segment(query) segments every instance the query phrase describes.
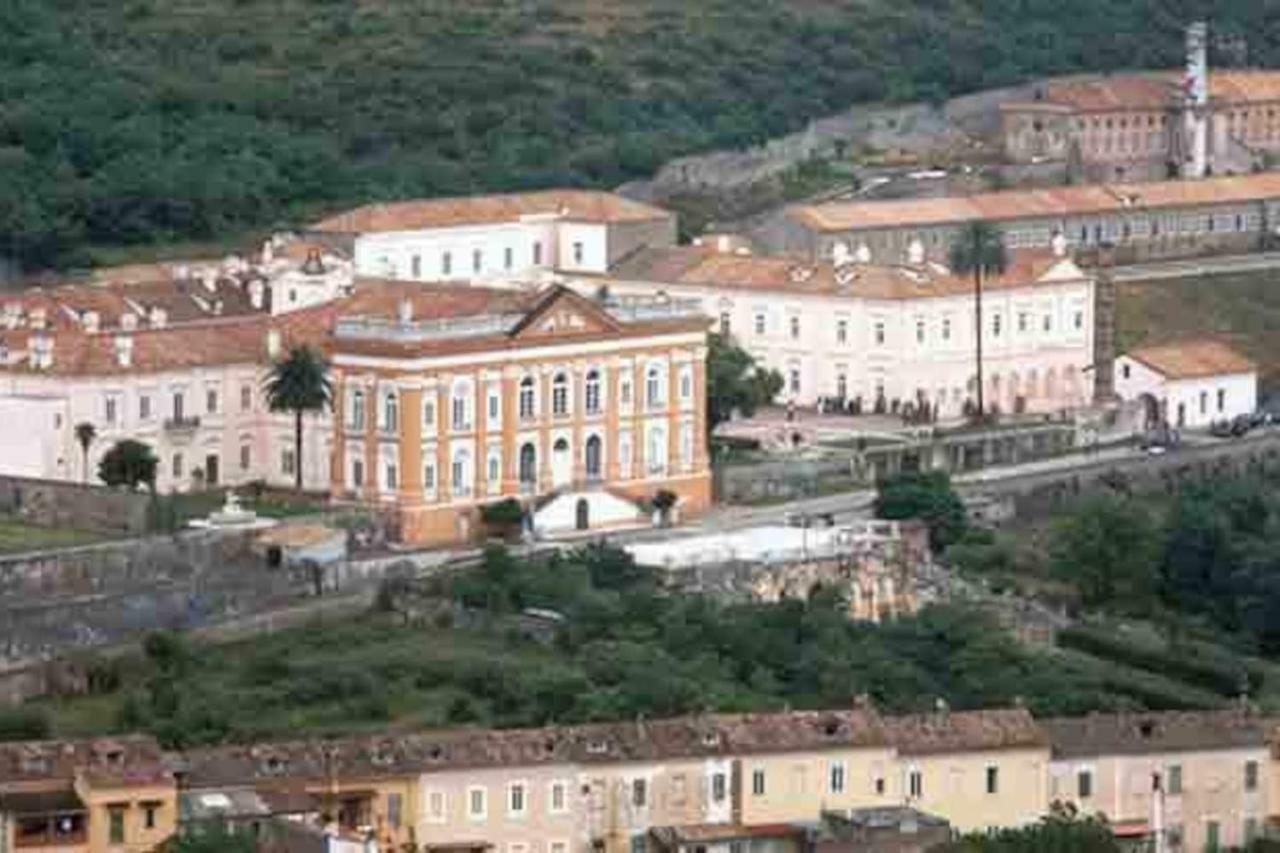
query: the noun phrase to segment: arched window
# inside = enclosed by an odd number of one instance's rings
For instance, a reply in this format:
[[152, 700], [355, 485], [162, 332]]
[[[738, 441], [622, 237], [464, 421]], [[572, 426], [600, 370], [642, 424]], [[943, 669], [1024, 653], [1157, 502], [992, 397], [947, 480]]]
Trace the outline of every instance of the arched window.
[[535, 379], [531, 376], [526, 376], [520, 381], [518, 406], [520, 419], [531, 419], [535, 417], [536, 409], [536, 398]]
[[650, 365], [646, 373], [646, 397], [647, 405], [651, 408], [658, 408], [665, 405], [665, 391], [661, 368], [657, 365]]
[[528, 485], [536, 484], [537, 478], [537, 472], [536, 449], [533, 443], [526, 443], [521, 448], [519, 453], [518, 477], [521, 484]]
[[563, 416], [568, 413], [569, 401], [569, 382], [566, 373], [560, 372], [553, 377], [552, 386], [552, 402], [553, 416]]
[[391, 391], [384, 397], [383, 406], [383, 422], [382, 427], [384, 432], [395, 432], [398, 427], [398, 398], [395, 392]]
[[602, 442], [598, 436], [592, 435], [588, 439], [585, 445], [585, 472], [588, 479], [596, 480], [602, 476]]
[[584, 392], [584, 405], [587, 414], [592, 415], [599, 413], [601, 400], [600, 375], [599, 371], [593, 368], [586, 373]]

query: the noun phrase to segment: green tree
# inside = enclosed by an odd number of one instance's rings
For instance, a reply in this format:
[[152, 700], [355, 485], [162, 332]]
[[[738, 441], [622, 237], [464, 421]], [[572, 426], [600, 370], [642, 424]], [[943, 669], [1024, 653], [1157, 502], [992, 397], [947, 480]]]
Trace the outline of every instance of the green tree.
[[949, 477], [945, 472], [931, 471], [920, 473], [905, 473], [882, 481], [878, 486], [874, 507], [877, 517], [894, 520], [919, 519], [928, 526], [931, 547], [937, 552], [960, 540], [968, 525], [964, 504], [952, 488]]
[[74, 429], [75, 438], [82, 450], [83, 463], [82, 468], [82, 480], [87, 483], [89, 476], [89, 451], [97, 435], [96, 427], [90, 422], [77, 423]]
[[100, 460], [98, 474], [100, 479], [109, 486], [135, 489], [140, 485], [146, 485], [150, 490], [154, 491], [158, 465], [158, 460], [149, 446], [133, 439], [123, 439], [115, 444]]
[[770, 403], [783, 388], [783, 378], [777, 371], [760, 369], [751, 355], [735, 344], [731, 338], [718, 333], [711, 333], [708, 338], [707, 375], [707, 422], [709, 431], [731, 417], [735, 410], [748, 418], [761, 406]]
[[1100, 816], [1080, 816], [1073, 806], [1055, 805], [1050, 814], [1034, 825], [991, 832], [971, 833], [951, 842], [931, 848], [930, 853], [1121, 853], [1122, 849], [1104, 818]]
[[1085, 605], [1145, 609], [1151, 605], [1156, 588], [1162, 537], [1157, 520], [1149, 510], [1138, 501], [1115, 495], [1097, 495], [1086, 499], [1056, 520], [1051, 530], [1049, 547], [1051, 572], [1057, 577], [1074, 585]]
[[985, 416], [982, 341], [983, 336], [982, 293], [984, 278], [990, 275], [1000, 275], [1006, 270], [1008, 258], [1001, 231], [991, 223], [983, 220], [975, 220], [966, 224], [955, 237], [949, 252], [951, 269], [958, 275], [972, 274], [974, 286], [975, 333], [976, 404], [975, 411], [979, 421]]
[[[245, 829], [239, 829], [220, 822], [196, 824], [186, 829], [169, 841], [165, 849], [171, 853], [255, 853], [259, 848], [258, 842], [253, 833]], [[272, 830], [269, 824], [266, 830], [268, 835]]]
[[303, 414], [321, 412], [328, 408], [332, 399], [332, 388], [328, 375], [328, 365], [318, 352], [305, 345], [291, 348], [286, 357], [274, 364], [264, 386], [270, 410], [274, 412], [292, 412], [294, 416], [294, 459], [295, 489], [300, 492], [303, 487]]

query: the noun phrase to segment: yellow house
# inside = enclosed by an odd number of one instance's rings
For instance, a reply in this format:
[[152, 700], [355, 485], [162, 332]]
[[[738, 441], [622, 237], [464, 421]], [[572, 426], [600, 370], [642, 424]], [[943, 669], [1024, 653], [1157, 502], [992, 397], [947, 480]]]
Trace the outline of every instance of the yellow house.
[[1121, 837], [1151, 840], [1162, 836], [1167, 850], [1214, 850], [1243, 845], [1264, 832], [1276, 794], [1269, 747], [1270, 721], [1241, 708], [1221, 711], [1105, 714], [1042, 721], [1052, 741], [1053, 757], [1049, 775], [1050, 800], [1073, 804], [1083, 812], [1104, 814]]
[[0, 818], [3, 824], [4, 850], [55, 850], [70, 853], [141, 853], [154, 850], [174, 834], [177, 821], [177, 788], [158, 745], [152, 738], [134, 736], [75, 741], [49, 741], [0, 744]]
[[931, 714], [884, 718], [896, 751], [902, 803], [946, 819], [960, 832], [1015, 826], [1036, 821], [1047, 812], [1046, 781], [1050, 756], [1048, 739], [1025, 708], [965, 711], [942, 710]]

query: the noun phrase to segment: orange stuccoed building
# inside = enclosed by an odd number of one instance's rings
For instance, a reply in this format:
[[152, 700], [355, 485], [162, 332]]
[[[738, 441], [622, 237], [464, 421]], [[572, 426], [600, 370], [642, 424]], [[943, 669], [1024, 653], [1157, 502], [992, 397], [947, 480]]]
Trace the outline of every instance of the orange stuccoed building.
[[553, 534], [648, 523], [654, 498], [663, 491], [676, 496], [675, 511], [684, 517], [702, 512], [710, 503], [711, 483], [706, 441], [706, 340], [708, 323], [696, 306], [664, 298], [622, 301], [586, 298], [560, 286], [536, 291], [366, 281], [342, 306], [329, 342], [334, 388], [333, 492], [337, 497], [394, 508], [401, 541], [422, 546], [473, 542], [482, 531], [481, 507], [509, 498], [519, 499], [535, 532]]

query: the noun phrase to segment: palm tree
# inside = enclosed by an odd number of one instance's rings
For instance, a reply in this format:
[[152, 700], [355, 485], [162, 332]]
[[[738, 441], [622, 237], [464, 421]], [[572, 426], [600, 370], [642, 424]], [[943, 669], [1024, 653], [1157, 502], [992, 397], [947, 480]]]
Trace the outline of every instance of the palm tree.
[[953, 271], [960, 275], [972, 272], [974, 281], [976, 361], [977, 392], [976, 397], [976, 415], [980, 420], [985, 413], [982, 361], [982, 294], [983, 278], [989, 274], [1002, 274], [1007, 266], [1008, 258], [1001, 231], [988, 221], [974, 220], [963, 226], [950, 247], [950, 264]]
[[89, 472], [89, 450], [97, 435], [96, 428], [91, 422], [79, 422], [74, 428], [75, 439], [82, 448], [83, 464], [82, 481], [87, 483]]
[[306, 345], [291, 348], [284, 359], [274, 364], [264, 386], [270, 410], [274, 412], [292, 412], [295, 417], [295, 452], [294, 467], [296, 491], [301, 492], [303, 486], [302, 461], [303, 436], [302, 427], [304, 413], [323, 411], [331, 404], [332, 388], [328, 375], [328, 365], [319, 353]]

